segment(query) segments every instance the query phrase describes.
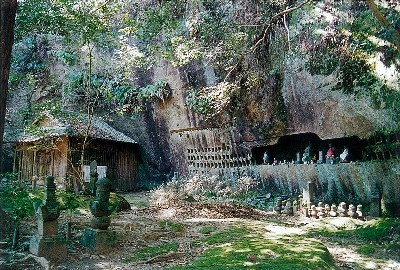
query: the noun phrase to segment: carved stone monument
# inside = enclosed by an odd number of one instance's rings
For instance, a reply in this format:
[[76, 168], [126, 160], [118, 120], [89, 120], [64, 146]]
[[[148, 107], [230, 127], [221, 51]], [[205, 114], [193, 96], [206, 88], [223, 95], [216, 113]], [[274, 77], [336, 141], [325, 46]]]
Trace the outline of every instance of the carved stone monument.
[[304, 151], [302, 161], [304, 164], [308, 164], [311, 163], [312, 158], [311, 153], [311, 146], [307, 146]]
[[31, 239], [29, 248], [31, 253], [40, 257], [44, 257], [48, 260], [52, 262], [65, 260], [67, 256], [67, 250], [65, 241], [63, 236], [58, 234], [58, 218], [60, 214], [59, 206], [56, 200], [56, 194], [55, 196], [56, 187], [54, 181], [54, 177], [50, 176], [46, 176], [46, 190], [44, 195], [43, 202], [39, 206], [35, 207], [38, 225], [38, 233], [34, 235]]
[[314, 202], [314, 183], [310, 181], [308, 182], [307, 182], [305, 187], [303, 189], [303, 200], [304, 202], [308, 202], [310, 203]]
[[352, 204], [349, 205], [349, 211], [348, 209], [347, 215], [351, 218], [358, 218], [358, 215], [356, 211], [356, 207]]
[[282, 201], [283, 201], [281, 197], [280, 196], [277, 200], [276, 204], [274, 208], [275, 213], [280, 214], [281, 214], [282, 210]]
[[90, 249], [97, 253], [106, 253], [112, 250], [116, 245], [116, 232], [108, 230], [108, 228], [111, 224], [111, 220], [109, 216], [112, 213], [116, 206], [110, 204], [109, 200], [110, 196], [111, 182], [108, 178], [103, 178], [98, 180], [96, 184], [96, 197], [94, 201], [90, 204], [90, 210], [94, 217], [92, 218], [91, 223], [91, 228], [85, 228], [84, 232], [83, 232], [81, 241], [82, 245], [89, 249]]
[[302, 153], [298, 152], [296, 154], [296, 160], [295, 164], [302, 164], [302, 159], [301, 154]]
[[96, 194], [96, 183], [98, 180], [98, 175], [99, 175], [97, 171], [97, 164], [96, 160], [95, 160], [90, 163], [90, 177], [89, 188], [90, 192], [94, 197]]
[[317, 164], [323, 164], [324, 162], [324, 155], [323, 151], [319, 151], [319, 155], [318, 159]]
[[379, 193], [377, 192], [370, 194], [370, 210], [369, 215], [372, 217], [379, 217], [381, 213], [381, 197]]
[[347, 206], [345, 202], [341, 202], [339, 205], [338, 209], [339, 217], [346, 217], [347, 215]]
[[358, 206], [357, 204], [357, 208], [356, 212], [358, 216], [358, 218], [362, 220], [364, 219], [364, 215], [362, 210], [362, 206], [360, 203]]

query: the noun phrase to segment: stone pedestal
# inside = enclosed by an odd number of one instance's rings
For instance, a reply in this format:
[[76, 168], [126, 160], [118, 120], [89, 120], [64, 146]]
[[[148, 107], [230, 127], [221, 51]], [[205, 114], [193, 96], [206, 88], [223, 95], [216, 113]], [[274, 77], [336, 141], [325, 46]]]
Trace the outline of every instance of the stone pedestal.
[[370, 208], [369, 215], [372, 217], [379, 217], [381, 212], [381, 199], [379, 195], [371, 195], [370, 200]]
[[317, 163], [318, 164], [323, 164], [324, 162], [324, 156], [323, 151], [319, 151], [319, 157]]
[[312, 182], [307, 182], [305, 188], [303, 188], [303, 201], [312, 203], [314, 200], [314, 183]]
[[46, 179], [46, 192], [45, 192], [42, 204], [35, 208], [38, 225], [38, 233], [31, 238], [30, 245], [30, 252], [37, 256], [46, 258], [49, 262], [56, 262], [65, 260], [67, 256], [67, 252], [66, 243], [64, 237], [58, 234], [58, 218], [60, 214], [60, 210], [55, 196], [56, 187], [54, 183], [54, 177], [48, 176]]
[[301, 154], [302, 153], [298, 152], [296, 154], [296, 160], [295, 164], [302, 164], [302, 161]]
[[90, 228], [85, 228], [82, 235], [81, 244], [85, 247], [93, 251], [98, 254], [107, 253], [113, 250], [116, 246], [116, 232], [114, 231], [106, 230], [102, 230]]
[[39, 236], [53, 236], [58, 234], [58, 220], [46, 221], [42, 221], [44, 220], [40, 218], [39, 217], [37, 222], [38, 224], [38, 232]]
[[48, 261], [53, 262], [57, 262], [65, 260], [67, 257], [67, 250], [65, 241], [63, 237], [58, 235], [50, 236], [46, 236], [35, 234], [31, 239], [30, 243], [30, 247], [29, 249], [31, 253], [37, 256], [41, 257], [45, 257]]

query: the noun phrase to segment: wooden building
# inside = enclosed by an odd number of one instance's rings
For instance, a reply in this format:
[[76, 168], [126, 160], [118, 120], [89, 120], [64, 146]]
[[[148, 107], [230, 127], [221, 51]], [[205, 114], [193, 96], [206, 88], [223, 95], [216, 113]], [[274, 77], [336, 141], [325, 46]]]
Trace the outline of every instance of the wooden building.
[[96, 160], [97, 164], [103, 173], [114, 182], [115, 189], [127, 191], [135, 189], [138, 175], [138, 144], [131, 138], [116, 130], [100, 119], [76, 113], [63, 113], [62, 117], [57, 117], [47, 114], [37, 119], [30, 130], [19, 137], [16, 142], [14, 161], [14, 172], [19, 173], [19, 178], [29, 181], [37, 180], [41, 183], [46, 175], [54, 175], [57, 183], [66, 186], [80, 187], [90, 177], [86, 175], [89, 170], [84, 170], [85, 166], [89, 166], [91, 161]]

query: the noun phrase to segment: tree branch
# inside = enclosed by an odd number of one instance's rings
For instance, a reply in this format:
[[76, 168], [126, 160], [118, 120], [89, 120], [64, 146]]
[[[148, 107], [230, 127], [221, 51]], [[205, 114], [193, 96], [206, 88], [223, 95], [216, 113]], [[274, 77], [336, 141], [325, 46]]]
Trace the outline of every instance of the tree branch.
[[398, 51], [400, 52], [400, 33], [388, 20], [381, 12], [378, 7], [373, 0], [365, 0], [365, 1], [369, 7], [375, 17], [381, 25], [393, 31], [392, 36], [394, 45], [396, 46]]
[[303, 7], [305, 5], [313, 1], [314, 0], [306, 0], [298, 5], [291, 8], [286, 9], [272, 16], [266, 24], [264, 24], [263, 30], [250, 49], [242, 53], [237, 63], [230, 69], [228, 73], [225, 77], [224, 81], [227, 81], [231, 75], [233, 71], [235, 71], [238, 67], [243, 61], [247, 55], [254, 52], [260, 44], [264, 41], [273, 22], [279, 18], [284, 15], [292, 12]]

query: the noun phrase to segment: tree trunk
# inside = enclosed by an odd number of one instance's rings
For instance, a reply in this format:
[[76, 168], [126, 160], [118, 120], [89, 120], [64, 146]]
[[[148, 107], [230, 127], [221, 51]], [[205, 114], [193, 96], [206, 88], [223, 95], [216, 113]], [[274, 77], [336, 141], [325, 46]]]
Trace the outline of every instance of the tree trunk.
[[8, 88], [8, 82], [10, 67], [10, 63], [12, 47], [14, 39], [14, 31], [17, 2], [16, 0], [0, 0], [0, 173], [4, 172], [3, 171], [3, 162], [2, 158], [3, 156], [2, 152], [5, 117], [6, 109], [6, 103]]
[[388, 20], [381, 12], [378, 7], [375, 3], [374, 0], [365, 0], [365, 1], [369, 7], [373, 14], [380, 24], [388, 29], [392, 30], [391, 37], [392, 35], [393, 43], [399, 52], [400, 52], [400, 33]]
[[18, 221], [15, 225], [14, 232], [13, 230], [12, 246], [12, 250], [16, 250], [17, 247], [20, 234], [20, 225]]

